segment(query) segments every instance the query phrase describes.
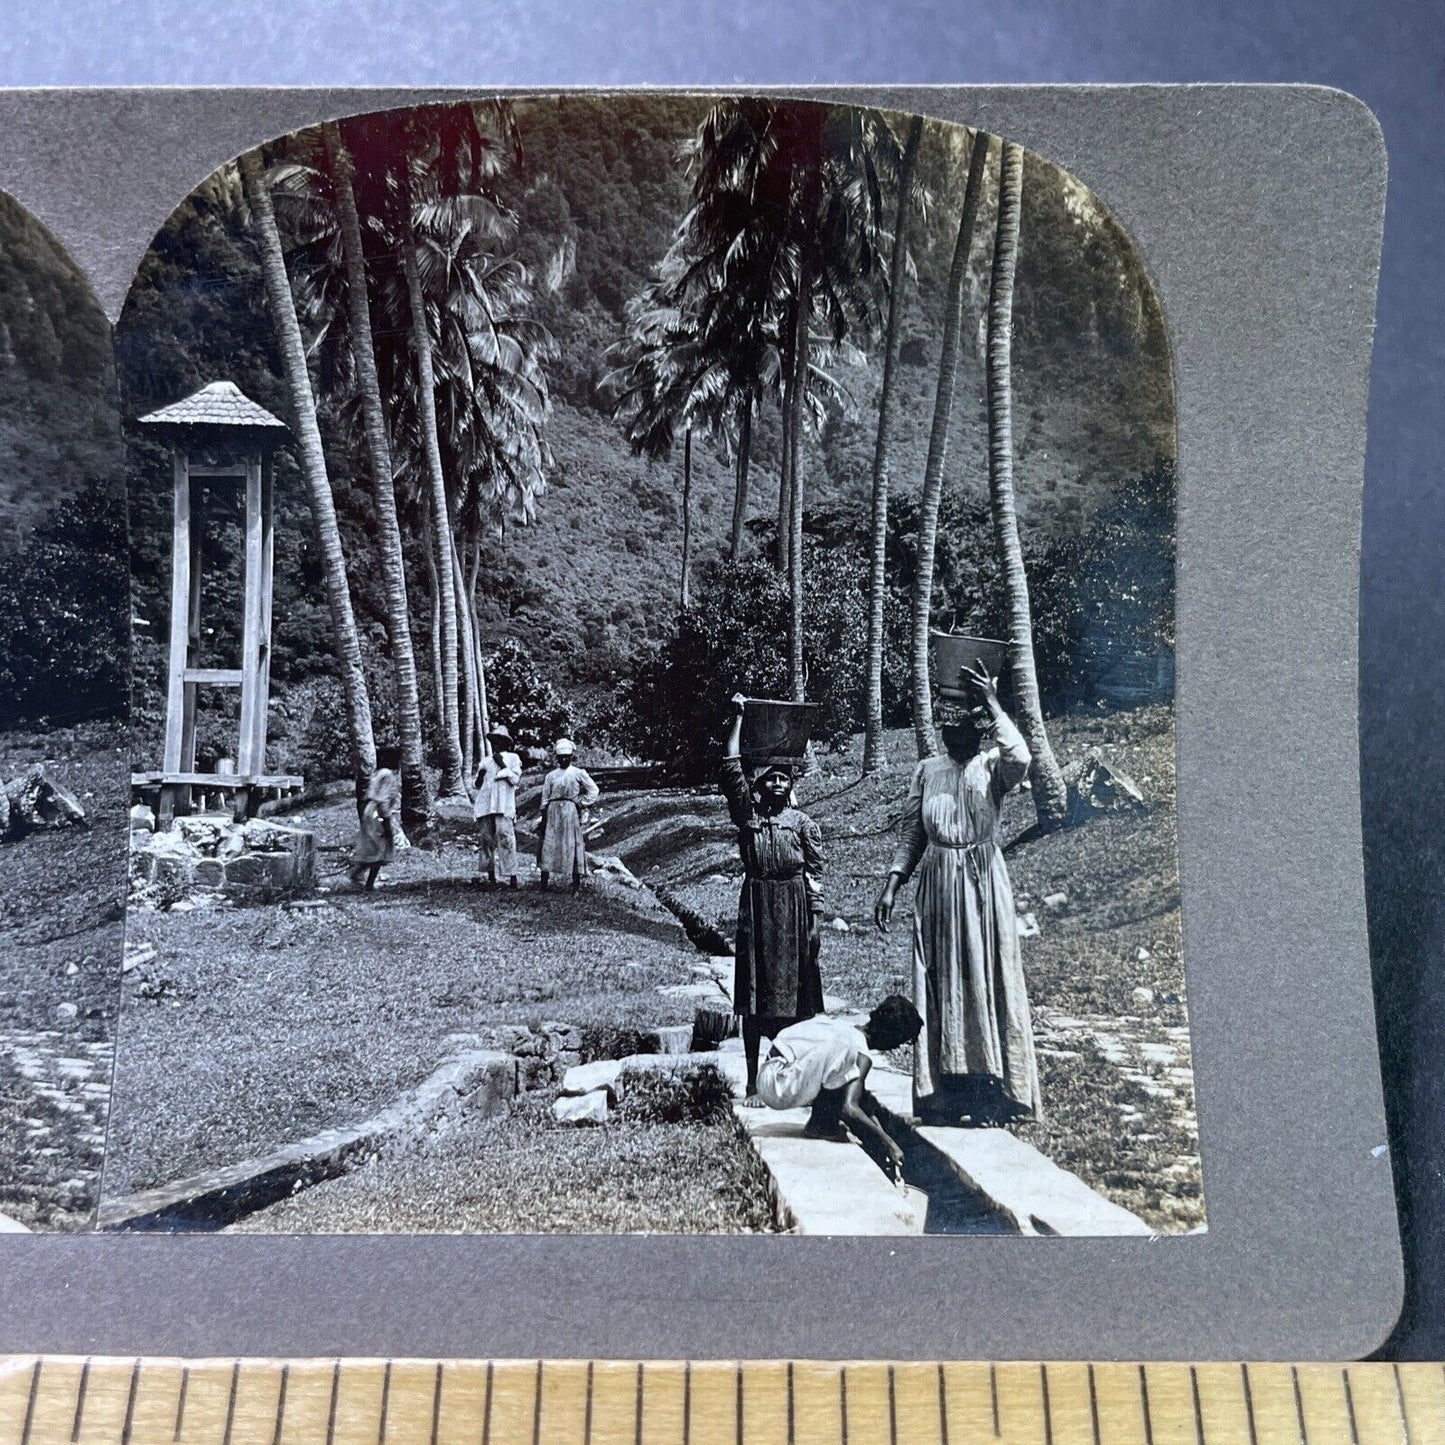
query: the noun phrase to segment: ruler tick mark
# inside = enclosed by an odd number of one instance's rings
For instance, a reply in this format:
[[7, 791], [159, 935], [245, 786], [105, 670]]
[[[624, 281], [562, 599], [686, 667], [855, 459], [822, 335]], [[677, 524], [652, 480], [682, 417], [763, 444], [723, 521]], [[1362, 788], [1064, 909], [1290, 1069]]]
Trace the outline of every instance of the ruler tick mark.
[[435, 1370], [430, 1445], [438, 1445], [439, 1435], [439, 1424], [443, 1379], [443, 1363], [438, 1360]]
[[1360, 1445], [1360, 1439], [1349, 1372], [1348, 1367], [1341, 1369], [1344, 1395], [1350, 1427], [1352, 1445]]
[[486, 1374], [482, 1432], [482, 1445], [489, 1445], [491, 1434], [491, 1425], [495, 1367], [493, 1362], [489, 1361], [487, 1365]]
[[135, 1403], [139, 1384], [141, 1363], [138, 1357], [133, 1363], [128, 1391], [126, 1408], [121, 1436], [121, 1445], [130, 1445], [133, 1427]]
[[684, 1365], [683, 1435], [683, 1445], [690, 1445], [691, 1435], [691, 1399], [692, 1365], [688, 1360]]
[[639, 1362], [637, 1368], [636, 1382], [635, 1425], [634, 1438], [637, 1445], [641, 1445], [643, 1428], [644, 1386], [644, 1363]]
[[1202, 1411], [1202, 1403], [1200, 1394], [1197, 1370], [1195, 1366], [1191, 1365], [1190, 1370], [1191, 1389], [1193, 1406], [1196, 1445], [1205, 1445]]
[[541, 1433], [543, 1387], [543, 1362], [539, 1359], [537, 1363], [535, 1378], [535, 1393], [532, 1437], [533, 1445], [539, 1445]]
[[91, 1365], [91, 1361], [88, 1357], [83, 1364], [79, 1382], [77, 1397], [70, 1439], [73, 1445], [79, 1440], [83, 1417], [84, 1405], [86, 1396]]
[[742, 1366], [738, 1365], [736, 1373], [736, 1439], [737, 1445], [745, 1445], [744, 1438], [744, 1376]]
[[190, 1371], [189, 1366], [183, 1366], [182, 1371], [181, 1382], [178, 1395], [177, 1410], [173, 1438], [174, 1443], [182, 1440]]
[[32, 1374], [26, 1413], [21, 1436], [21, 1445], [29, 1445], [37, 1399], [42, 1367], [42, 1359], [37, 1357]]
[[1397, 1404], [1401, 1420], [1405, 1445], [1413, 1445], [1413, 1434], [1410, 1423], [1408, 1410], [1404, 1396], [1402, 1380], [1398, 1364], [1393, 1364], [1392, 1368]]
[[378, 1429], [378, 1445], [385, 1445], [391, 1378], [392, 1365], [389, 1359], [384, 1366], [383, 1384]]
[[289, 1363], [283, 1364], [279, 1389], [275, 1430], [273, 1436], [272, 1445], [280, 1445], [283, 1432], [289, 1384]]
[[223, 1438], [223, 1445], [231, 1445], [240, 1368], [240, 1361], [235, 1360], [232, 1367], [226, 1419]]
[[887, 1372], [888, 1386], [890, 1445], [898, 1445], [898, 1431], [897, 1424], [895, 1368], [890, 1365]]
[[1251, 1382], [1247, 1363], [1241, 1362], [1241, 1378], [1251, 1445], [1259, 1445]]
[[1101, 1445], [1101, 1437], [1095, 1371], [1092, 1362], [1087, 1369], [1087, 1374], [1089, 1390], [1092, 1438], [1094, 1445]]
[[328, 1445], [333, 1445], [335, 1429], [341, 1367], [341, 1363], [338, 1358], [334, 1363], [333, 1367], [328, 1414], [326, 1441]]
[[1292, 1366], [1291, 1373], [1300, 1445], [1308, 1445], [1308, 1435], [1298, 1369]]
[[848, 1445], [849, 1434], [847, 1375], [846, 1365], [840, 1368], [840, 1419], [841, 1445]]
[[[991, 1362], [989, 1371], [993, 1434], [996, 1439], [1001, 1436], [1001, 1425], [999, 1403], [997, 1365]], [[940, 1364], [940, 1384], [942, 1389], [943, 1368]], [[943, 1445], [947, 1445], [946, 1434]]]
[[584, 1426], [584, 1445], [591, 1445], [593, 1416], [594, 1362], [589, 1360], [587, 1365], [586, 1382], [586, 1392]]
[[1141, 1410], [1145, 1441], [1145, 1445], [1154, 1445], [1152, 1418], [1149, 1396], [1147, 1373], [1145, 1366], [1141, 1363], [1138, 1370]]
[[795, 1406], [794, 1383], [794, 1363], [790, 1360], [787, 1364], [787, 1435], [788, 1445], [795, 1445]]
[[[947, 1389], [946, 1382], [946, 1373], [943, 1364], [939, 1363], [937, 1368], [938, 1378], [938, 1397], [941, 1445], [949, 1445]], [[993, 1383], [995, 1414], [995, 1435], [997, 1435], [997, 1405], [996, 1382], [993, 1368], [991, 1365], [991, 1379]]]
[[1043, 1408], [1046, 1445], [1054, 1445], [1054, 1437], [1047, 1367], [1047, 1363], [1040, 1363], [1040, 1371], [1041, 1391]]

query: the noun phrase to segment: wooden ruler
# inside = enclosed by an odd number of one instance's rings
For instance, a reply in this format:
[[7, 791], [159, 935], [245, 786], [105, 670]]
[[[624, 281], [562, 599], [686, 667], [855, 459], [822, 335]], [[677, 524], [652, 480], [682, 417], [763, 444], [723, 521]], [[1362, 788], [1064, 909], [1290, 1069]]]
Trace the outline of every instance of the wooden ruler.
[[121, 1442], [131, 1445], [506, 1445], [1029, 1445], [1445, 1445], [1445, 1368], [1439, 1365], [1020, 1363], [743, 1363], [363, 1360], [143, 1360], [0, 1356], [0, 1445]]

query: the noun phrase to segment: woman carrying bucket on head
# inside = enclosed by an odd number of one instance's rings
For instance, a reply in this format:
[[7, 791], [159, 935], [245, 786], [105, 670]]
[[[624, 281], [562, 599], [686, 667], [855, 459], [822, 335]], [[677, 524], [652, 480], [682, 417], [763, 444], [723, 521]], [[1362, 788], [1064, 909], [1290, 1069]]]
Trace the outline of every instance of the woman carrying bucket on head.
[[762, 1103], [757, 1091], [761, 1037], [772, 1037], [784, 1027], [825, 1011], [818, 953], [823, 856], [821, 834], [816, 822], [792, 804], [794, 765], [790, 759], [764, 756], [750, 782], [741, 757], [745, 697], [733, 696], [734, 710], [720, 774], [720, 785], [737, 832], [744, 873], [739, 899], [733, 1008], [741, 1018], [747, 1069], [746, 1101], [755, 1106]]
[[900, 886], [916, 878], [912, 941], [914, 1002], [925, 1023], [914, 1050], [914, 1107], [926, 1123], [998, 1126], [1017, 1118], [1040, 1118], [1041, 1098], [1011, 881], [996, 835], [1003, 798], [1027, 776], [1032, 758], [1025, 741], [1000, 704], [993, 681], [1006, 645], [994, 643], [960, 659], [956, 650], [987, 639], [937, 638], [941, 687], [940, 729], [945, 752], [917, 765], [890, 872], [874, 908], [878, 929], [887, 932]]

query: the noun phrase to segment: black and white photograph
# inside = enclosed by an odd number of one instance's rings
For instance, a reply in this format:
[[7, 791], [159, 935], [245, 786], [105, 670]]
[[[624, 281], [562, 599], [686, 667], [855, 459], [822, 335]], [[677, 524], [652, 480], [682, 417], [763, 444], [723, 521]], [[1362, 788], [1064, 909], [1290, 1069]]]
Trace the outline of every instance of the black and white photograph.
[[[1050, 159], [988, 131], [875, 109], [771, 97], [603, 94], [472, 100], [339, 118], [247, 151], [181, 200], [140, 263], [114, 332], [18, 208], [0, 211], [0, 395], [30, 429], [3, 493], [4, 777], [12, 818], [0, 855], [7, 927], [41, 931], [0, 973], [0, 1212], [22, 1228], [137, 1232], [1169, 1236], [1206, 1228], [1181, 932], [1175, 784], [1175, 404], [1167, 324], [1142, 254], [1098, 195]], [[123, 886], [84, 851], [121, 828], [129, 839]], [[33, 902], [55, 867], [77, 872], [70, 903]], [[122, 959], [86, 940], [125, 919]]]
[[113, 1068], [126, 888], [125, 845], [128, 806], [126, 559], [124, 461], [108, 319], [74, 262], [26, 210], [0, 194], [0, 605], [0, 1230], [76, 1230], [91, 1227], [98, 1201]]

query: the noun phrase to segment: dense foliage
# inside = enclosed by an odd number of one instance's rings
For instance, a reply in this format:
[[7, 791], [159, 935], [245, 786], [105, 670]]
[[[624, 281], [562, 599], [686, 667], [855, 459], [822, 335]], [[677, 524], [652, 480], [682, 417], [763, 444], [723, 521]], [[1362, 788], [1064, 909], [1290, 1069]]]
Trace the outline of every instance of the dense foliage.
[[90, 478], [117, 478], [120, 450], [109, 323], [84, 278], [65, 253], [27, 212], [6, 196], [0, 194], [0, 457], [4, 457], [4, 476], [0, 483], [0, 548], [17, 545], [50, 509], [76, 492]]
[[[607, 352], [626, 332], [629, 303], [648, 289], [690, 200], [684, 146], [709, 108], [699, 98], [567, 98], [517, 102], [514, 112], [526, 162], [504, 180], [517, 257], [531, 279], [530, 317], [550, 333], [550, 470], [534, 523], [490, 529], [481, 539], [477, 593], [482, 652], [507, 672], [521, 657], [555, 696], [539, 709], [509, 696], [506, 677], [486, 679], [493, 716], [536, 712], [539, 741], [558, 718], [669, 756], [701, 747], [701, 723], [656, 720], [655, 708], [679, 706], [687, 637], [732, 655], [706, 619], [725, 597], [775, 647], [784, 635], [776, 581], [760, 561], [724, 568], [735, 471], [727, 437], [693, 439], [691, 511], [695, 617], [679, 620], [681, 459], [632, 457], [598, 390]], [[1097, 198], [1063, 172], [1030, 155], [1026, 167], [1015, 342], [1016, 491], [1035, 602], [1041, 683], [1050, 709], [1140, 686], [1141, 668], [1164, 686], [1172, 611], [1172, 496], [1159, 481], [1172, 454], [1172, 393], [1162, 319], [1139, 257]], [[124, 416], [130, 418], [223, 376], [282, 417], [290, 413], [251, 234], [211, 187], [179, 206], [143, 260], [115, 338]], [[876, 354], [827, 357], [842, 400], [805, 433], [809, 682], [835, 735], [853, 722], [843, 695], [861, 677], [861, 563], [880, 371]], [[917, 489], [932, 408], [943, 293], [964, 165], [964, 133], [929, 125], [917, 168], [925, 203], [911, 237], [912, 270], [903, 302], [892, 512], [889, 527], [885, 710], [891, 722], [907, 713], [906, 596], [912, 578]], [[104, 321], [61, 263], [31, 256], [38, 227], [17, 241], [0, 244], [0, 388], [23, 365], [26, 398], [0, 417], [36, 416], [37, 433], [75, 451], [103, 411]], [[338, 753], [333, 650], [309, 508], [294, 456], [284, 447], [277, 463], [272, 765], [320, 773]], [[975, 244], [969, 276], [969, 321], [950, 442], [938, 559], [935, 624], [998, 630], [996, 574], [985, 500], [986, 435], [977, 323], [987, 285], [988, 245]], [[382, 587], [353, 397], [339, 372], [316, 371], [319, 411], [381, 748], [397, 743]], [[169, 583], [169, 467], [162, 449], [131, 427], [127, 440], [138, 761], [154, 762], [159, 743]], [[239, 532], [231, 500], [217, 494], [204, 529], [206, 652], [220, 662], [239, 646]], [[763, 394], [753, 424], [747, 558], [766, 558], [776, 509], [780, 434], [777, 399]], [[430, 596], [419, 499], [405, 485], [399, 494], [424, 716], [434, 715]], [[778, 649], [728, 662], [753, 692], [782, 691]], [[205, 698], [202, 746], [227, 749], [230, 698]], [[58, 374], [74, 414], [43, 414], [41, 391]], [[990, 180], [979, 213], [982, 236], [995, 203]], [[306, 153], [306, 137], [272, 149], [280, 157]], [[296, 206], [280, 206], [282, 227], [300, 227]], [[46, 297], [42, 326], [25, 295]]]
[[122, 502], [113, 483], [94, 480], [46, 514], [17, 551], [0, 554], [0, 727], [11, 727], [23, 719], [64, 725], [85, 718], [122, 713], [125, 705], [128, 643], [125, 621], [125, 534]]

